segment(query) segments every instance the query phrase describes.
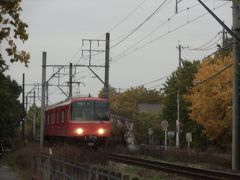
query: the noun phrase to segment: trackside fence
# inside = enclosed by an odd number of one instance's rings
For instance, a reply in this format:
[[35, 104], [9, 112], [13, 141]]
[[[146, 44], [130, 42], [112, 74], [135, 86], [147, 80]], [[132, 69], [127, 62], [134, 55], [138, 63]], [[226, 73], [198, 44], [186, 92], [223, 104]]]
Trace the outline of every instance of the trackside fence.
[[86, 164], [78, 164], [74, 162], [66, 161], [54, 158], [54, 157], [48, 155], [42, 154], [38, 154], [31, 157], [31, 165], [33, 174], [32, 179], [37, 180], [139, 180], [139, 179], [135, 177], [131, 177], [130, 175], [123, 175], [123, 174], [119, 172], [115, 172], [107, 168], [105, 168], [93, 166]]

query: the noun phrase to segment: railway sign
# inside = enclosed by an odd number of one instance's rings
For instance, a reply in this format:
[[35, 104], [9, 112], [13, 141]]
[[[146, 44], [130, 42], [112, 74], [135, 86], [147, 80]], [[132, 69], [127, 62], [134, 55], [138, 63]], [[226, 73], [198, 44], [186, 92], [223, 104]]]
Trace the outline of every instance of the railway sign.
[[175, 132], [173, 131], [169, 131], [167, 132], [168, 136], [173, 137], [175, 134]]
[[148, 129], [148, 134], [151, 135], [153, 135], [153, 129], [151, 128]]
[[161, 122], [161, 126], [163, 130], [167, 130], [168, 126], [168, 121], [164, 120]]
[[186, 135], [186, 141], [188, 142], [192, 142], [192, 133], [191, 132], [187, 132]]

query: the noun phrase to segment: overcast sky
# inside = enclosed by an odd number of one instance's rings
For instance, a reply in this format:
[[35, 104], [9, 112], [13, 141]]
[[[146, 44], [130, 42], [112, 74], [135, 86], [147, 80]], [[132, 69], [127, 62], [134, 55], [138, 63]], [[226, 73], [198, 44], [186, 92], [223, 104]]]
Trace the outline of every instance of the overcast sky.
[[[110, 49], [111, 64], [110, 65], [110, 85], [117, 88], [125, 89], [137, 86], [171, 74], [178, 67], [178, 52], [176, 47], [179, 43], [185, 47], [194, 48], [200, 47], [213, 38], [209, 46], [210, 50], [206, 51], [195, 51], [185, 48], [182, 52], [182, 58], [190, 60], [201, 59], [216, 50], [216, 44], [221, 43], [220, 36], [216, 34], [223, 29], [209, 13], [195, 0], [183, 0], [179, 5], [179, 13], [175, 15], [175, 0], [141, 0], [36, 0], [22, 0], [22, 6], [23, 10], [22, 14], [22, 18], [28, 25], [29, 40], [24, 44], [19, 44], [20, 49], [24, 49], [30, 52], [31, 56], [29, 67], [25, 68], [23, 64], [18, 63], [10, 64], [10, 69], [7, 73], [20, 84], [22, 83], [22, 74], [25, 73], [27, 84], [41, 83], [41, 76], [42, 52], [47, 51], [47, 64], [56, 65], [67, 65], [71, 62], [74, 64], [86, 64], [88, 61], [88, 55], [86, 51], [82, 59], [81, 49], [89, 49], [89, 45], [86, 41], [83, 47], [82, 39], [105, 39], [105, 33], [110, 32], [111, 46], [120, 41], [141, 24], [143, 24], [120, 44]], [[90, 93], [96, 97], [103, 84], [86, 68], [77, 68], [74, 80], [81, 83], [79, 88], [76, 84], [74, 87], [74, 94], [78, 93], [86, 95]], [[232, 15], [231, 2], [219, 0], [205, 0], [208, 7], [214, 11], [217, 15], [228, 27], [232, 27]], [[50, 104], [66, 98], [66, 96], [57, 88], [52, 87], [49, 89], [50, 97]], [[65, 84], [68, 80], [68, 70], [66, 67], [61, 73], [61, 79], [55, 78], [50, 81], [51, 84]], [[104, 54], [92, 57], [92, 64], [104, 64]], [[160, 81], [146, 85], [146, 87], [159, 89], [166, 78]], [[99, 48], [97, 43], [93, 43], [91, 48], [100, 50], [104, 49], [104, 43], [100, 43]], [[58, 69], [47, 68], [47, 79]], [[103, 69], [95, 69], [93, 68], [102, 79], [104, 79], [104, 73]], [[150, 18], [148, 18], [162, 3], [164, 5]], [[33, 87], [26, 87], [27, 92]], [[202, 14], [207, 14], [199, 18]], [[68, 92], [66, 88], [62, 90]]]

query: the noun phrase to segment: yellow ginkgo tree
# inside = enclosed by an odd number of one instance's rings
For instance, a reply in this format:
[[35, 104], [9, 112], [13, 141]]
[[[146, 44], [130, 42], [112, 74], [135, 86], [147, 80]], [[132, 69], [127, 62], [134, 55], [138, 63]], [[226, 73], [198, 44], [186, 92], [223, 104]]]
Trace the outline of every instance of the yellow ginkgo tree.
[[223, 59], [219, 57], [220, 58], [209, 58], [201, 63], [197, 73], [193, 82], [194, 86], [186, 97], [186, 99], [190, 102], [191, 106], [189, 107], [191, 111], [189, 115], [191, 119], [195, 121], [203, 127], [203, 133], [212, 141], [221, 142], [225, 139], [230, 137], [231, 133], [232, 105], [232, 59], [231, 54]]

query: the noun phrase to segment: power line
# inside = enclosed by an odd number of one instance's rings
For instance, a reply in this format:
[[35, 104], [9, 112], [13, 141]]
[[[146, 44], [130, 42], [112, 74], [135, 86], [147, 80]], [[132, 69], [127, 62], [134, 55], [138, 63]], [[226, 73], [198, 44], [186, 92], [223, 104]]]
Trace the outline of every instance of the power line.
[[196, 84], [195, 86], [202, 84], [208, 81], [209, 80], [210, 80], [221, 74], [223, 72], [229, 68], [232, 67], [232, 63], [222, 69], [216, 73], [209, 77], [204, 80], [201, 81], [197, 83]]
[[[148, 45], [168, 35], [169, 34], [174, 32], [178, 30], [195, 21], [196, 21], [201, 18], [209, 14], [207, 13], [209, 12], [206, 12], [199, 16], [179, 26], [159, 36], [154, 39], [151, 40], [142, 45], [143, 46], [137, 47], [131, 51], [130, 50], [127, 54], [126, 52], [128, 51], [122, 53], [118, 56], [115, 56], [118, 58], [113, 58], [115, 59], [111, 62], [113, 63], [129, 55], [138, 50], [143, 48]], [[224, 3], [215, 8], [214, 10], [218, 9], [224, 6], [230, 2], [225, 2], [227, 3]], [[122, 54], [124, 55], [121, 55]]]
[[229, 48], [233, 43], [232, 41], [231, 43], [230, 43], [224, 47], [220, 48], [216, 51], [210, 54], [203, 59], [204, 60], [219, 52]]
[[127, 35], [122, 39], [118, 42], [112, 46], [110, 47], [113, 48], [115, 47], [124, 41], [134, 33], [149, 20], [159, 11], [162, 6], [163, 8], [163, 5], [169, 0], [164, 0], [149, 16], [140, 24], [135, 28]]
[[134, 13], [147, 1], [145, 0], [144, 0], [139, 4], [138, 5], [138, 6], [133, 9], [130, 13], [121, 20], [111, 28], [110, 28], [108, 32], [110, 32], [117, 28], [117, 27], [125, 21]]
[[205, 47], [206, 46], [215, 39], [216, 39], [216, 38], [219, 34], [221, 32], [219, 32], [215, 35], [214, 36], [214, 37], [207, 41], [207, 42], [196, 48], [189, 48], [192, 50], [201, 49]]
[[155, 80], [153, 80], [149, 82], [143, 83], [145, 84], [141, 84], [139, 85], [134, 87], [136, 87], [143, 86], [157, 82], [162, 80], [170, 76], [168, 75], [163, 77], [162, 77]]
[[[178, 12], [178, 14], [174, 13], [168, 18], [164, 21], [152, 31], [145, 36], [141, 39], [135, 43], [131, 46], [127, 48], [121, 53], [114, 58], [116, 58], [122, 55], [123, 53], [123, 55], [131, 49], [135, 47], [141, 42], [150, 36], [161, 28], [165, 26], [163, 25], [169, 24], [170, 20], [172, 20], [176, 16], [190, 9], [192, 9], [198, 6], [201, 6], [199, 5], [201, 4], [197, 3], [191, 6], [181, 10], [181, 11]], [[205, 2], [209, 1], [210, 0], [206, 0]]]

